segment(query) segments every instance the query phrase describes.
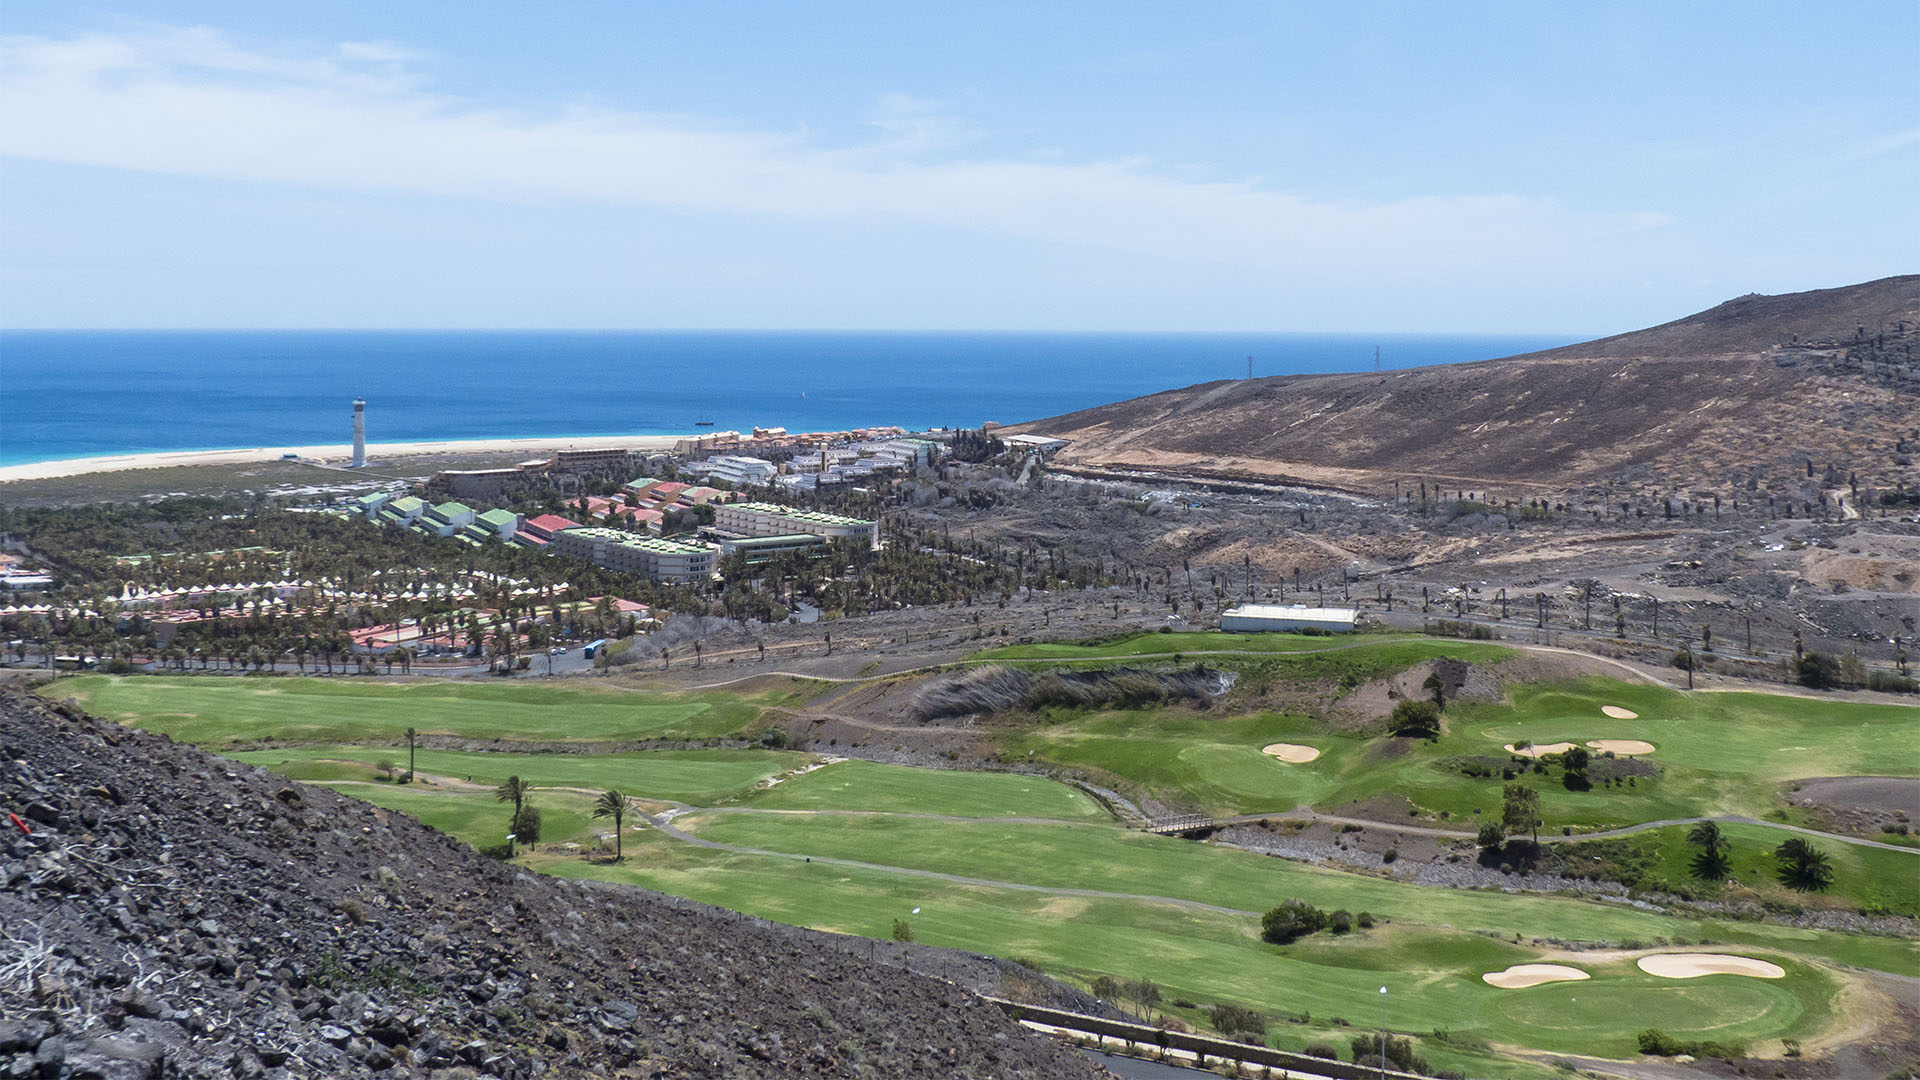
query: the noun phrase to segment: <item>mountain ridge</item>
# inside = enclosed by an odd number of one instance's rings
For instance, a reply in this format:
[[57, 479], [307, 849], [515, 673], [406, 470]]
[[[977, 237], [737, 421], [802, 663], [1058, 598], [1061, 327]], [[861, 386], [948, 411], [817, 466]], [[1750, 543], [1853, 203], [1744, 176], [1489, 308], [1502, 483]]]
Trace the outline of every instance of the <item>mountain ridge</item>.
[[1540, 352], [1459, 364], [1380, 372], [1305, 374], [1203, 383], [1012, 426], [1008, 430], [1068, 439], [1059, 465], [1326, 486], [1376, 494], [1428, 479], [1508, 491], [1608, 487], [1631, 483], [1737, 488], [1779, 478], [1815, 458], [1891, 483], [1901, 479], [1900, 446], [1915, 436], [1914, 345], [1920, 338], [1920, 274], [1773, 298], [1748, 295], [1658, 326]]

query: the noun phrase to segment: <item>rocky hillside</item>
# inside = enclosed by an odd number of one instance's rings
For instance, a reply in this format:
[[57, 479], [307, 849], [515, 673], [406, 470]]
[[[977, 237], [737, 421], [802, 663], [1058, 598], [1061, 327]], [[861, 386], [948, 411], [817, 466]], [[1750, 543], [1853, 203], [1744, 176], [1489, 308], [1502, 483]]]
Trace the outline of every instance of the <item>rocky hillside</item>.
[[1747, 296], [1661, 327], [1540, 353], [1482, 362], [1376, 373], [1315, 374], [1207, 383], [1041, 420], [1013, 428], [1072, 440], [1058, 460], [1065, 465], [1181, 472], [1223, 478], [1291, 481], [1378, 493], [1426, 482], [1520, 498], [1532, 492], [1655, 481], [1679, 489], [1743, 491], [1789, 475], [1810, 460], [1885, 488], [1917, 479], [1903, 459], [1920, 440], [1920, 380], [1911, 366], [1848, 358], [1854, 349], [1882, 360], [1906, 356], [1920, 340], [1920, 276], [1905, 276], [1844, 288], [1771, 297]]
[[839, 938], [778, 926], [628, 888], [542, 878], [485, 858], [410, 819], [146, 735], [46, 706], [16, 690], [0, 690], [0, 1076], [117, 1078], [198, 1077], [868, 1077], [1077, 1078], [1104, 1075], [1071, 1050], [1027, 1033], [956, 985], [867, 959]]

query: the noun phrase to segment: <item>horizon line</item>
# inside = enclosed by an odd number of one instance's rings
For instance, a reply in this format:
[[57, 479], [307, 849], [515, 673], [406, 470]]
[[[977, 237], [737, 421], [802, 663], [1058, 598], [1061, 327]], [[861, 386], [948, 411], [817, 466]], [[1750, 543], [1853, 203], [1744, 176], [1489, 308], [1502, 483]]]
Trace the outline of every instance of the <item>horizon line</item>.
[[1147, 335], [1306, 335], [1398, 337], [1513, 337], [1612, 336], [1626, 331], [1473, 330], [1231, 329], [1080, 329], [1003, 327], [991, 328], [764, 327], [557, 327], [535, 326], [501, 327], [424, 326], [249, 326], [138, 327], [0, 326], [0, 334], [9, 333], [701, 333], [724, 334], [822, 334]]

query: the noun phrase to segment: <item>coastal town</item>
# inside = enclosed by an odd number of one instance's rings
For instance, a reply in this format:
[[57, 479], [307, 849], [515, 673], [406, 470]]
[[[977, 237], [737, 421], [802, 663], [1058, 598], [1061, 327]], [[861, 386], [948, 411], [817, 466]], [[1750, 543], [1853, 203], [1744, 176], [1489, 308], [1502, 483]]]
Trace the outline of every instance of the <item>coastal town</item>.
[[[486, 659], [496, 673], [527, 672], [533, 655], [548, 653], [545, 671], [609, 659], [608, 637], [623, 646], [662, 628], [675, 613], [702, 616], [714, 595], [740, 596], [773, 571], [789, 581], [803, 568], [827, 582], [883, 549], [886, 539], [877, 516], [836, 512], [820, 504], [875, 506], [875, 487], [926, 476], [962, 457], [1040, 458], [1066, 444], [1061, 440], [940, 430], [912, 433], [892, 427], [794, 434], [780, 428], [717, 432], [644, 444], [567, 447], [504, 467], [443, 469], [410, 478], [394, 474], [416, 466], [365, 443], [365, 402], [354, 401], [351, 451], [316, 448], [280, 455], [329, 479], [275, 499], [281, 520], [309, 530], [330, 519], [353, 529], [340, 542], [371, 555], [378, 568], [362, 577], [312, 562], [312, 545], [248, 546], [188, 553], [140, 551], [111, 559], [117, 589], [76, 589], [70, 563], [15, 539], [0, 563], [7, 661], [72, 669], [265, 668], [391, 670]], [[793, 596], [784, 605], [762, 604], [762, 617], [811, 622], [823, 609]], [[290, 548], [307, 548], [305, 575]], [[474, 562], [482, 550], [498, 562], [490, 569]]]

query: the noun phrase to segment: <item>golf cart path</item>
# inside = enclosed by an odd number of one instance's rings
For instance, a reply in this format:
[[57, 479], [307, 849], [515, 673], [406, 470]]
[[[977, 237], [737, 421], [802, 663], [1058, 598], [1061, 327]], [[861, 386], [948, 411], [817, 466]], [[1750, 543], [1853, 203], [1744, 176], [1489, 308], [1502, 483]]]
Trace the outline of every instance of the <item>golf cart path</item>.
[[[1747, 824], [1797, 833], [1829, 841], [1918, 855], [1920, 849], [1827, 832], [1740, 815], [1713, 815], [1655, 820], [1617, 828], [1581, 834], [1540, 837], [1540, 843], [1571, 843], [1622, 837], [1660, 828], [1706, 822]], [[1249, 824], [1264, 821], [1302, 821], [1352, 825], [1447, 839], [1476, 839], [1476, 832], [1397, 824], [1370, 819], [1324, 814], [1305, 807], [1285, 812], [1242, 815], [1213, 819], [1215, 825]]]

